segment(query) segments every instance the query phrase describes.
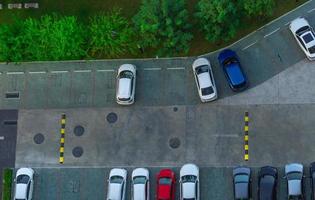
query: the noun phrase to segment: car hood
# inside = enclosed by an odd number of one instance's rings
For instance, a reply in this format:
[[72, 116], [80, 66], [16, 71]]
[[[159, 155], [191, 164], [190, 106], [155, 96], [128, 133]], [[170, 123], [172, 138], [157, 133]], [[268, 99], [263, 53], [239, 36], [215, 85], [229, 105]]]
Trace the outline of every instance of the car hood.
[[149, 171], [147, 169], [143, 168], [138, 168], [134, 170], [133, 170], [132, 174], [132, 178], [136, 177], [137, 176], [145, 176], [148, 180], [149, 178]]
[[171, 186], [167, 185], [159, 185], [158, 197], [161, 199], [169, 199], [170, 197], [171, 190]]
[[136, 67], [134, 65], [130, 64], [124, 64], [120, 66], [118, 72], [119, 73], [123, 71], [130, 71], [134, 73], [135, 73]]
[[288, 191], [289, 195], [300, 195], [302, 194], [301, 187], [301, 180], [292, 180], [288, 181]]
[[145, 195], [145, 191], [146, 189], [144, 184], [138, 184], [134, 185], [133, 199], [136, 200], [144, 200], [146, 199]]
[[15, 198], [18, 199], [26, 199], [26, 193], [27, 185], [25, 184], [16, 184]]
[[122, 185], [120, 184], [113, 184], [113, 183], [109, 185], [109, 190], [108, 199], [113, 200], [119, 200], [121, 199], [121, 195]]
[[193, 175], [197, 177], [198, 179], [199, 175], [199, 168], [194, 164], [187, 164], [183, 166], [180, 170], [180, 177], [187, 175]]
[[235, 185], [235, 198], [240, 199], [245, 198], [243, 199], [247, 198], [245, 199], [249, 198], [249, 196], [248, 183], [238, 183], [236, 184]]
[[118, 97], [121, 98], [129, 98], [131, 95], [130, 90], [131, 92], [131, 79], [127, 78], [122, 78], [120, 79], [119, 80], [119, 86]]
[[192, 198], [195, 198], [196, 196], [195, 183], [183, 183], [182, 187], [183, 191], [183, 197], [188, 199]]
[[226, 67], [226, 71], [228, 76], [230, 80], [233, 85], [237, 85], [241, 84], [245, 82], [245, 79], [240, 67], [241, 66], [237, 63], [232, 63], [227, 66]]
[[285, 174], [287, 174], [291, 172], [299, 172], [303, 173], [303, 165], [298, 163], [293, 163], [285, 165]]
[[308, 22], [303, 18], [298, 18], [294, 20], [290, 23], [290, 28], [292, 32], [296, 33], [297, 30], [304, 26], [309, 26]]
[[226, 49], [224, 50], [219, 54], [218, 59], [221, 65], [222, 63], [223, 65], [223, 62], [227, 59], [232, 57], [236, 57], [236, 53], [233, 51], [229, 49]]
[[18, 169], [16, 173], [16, 177], [20, 175], [27, 175], [32, 178], [34, 173], [33, 169], [29, 168], [22, 168]]

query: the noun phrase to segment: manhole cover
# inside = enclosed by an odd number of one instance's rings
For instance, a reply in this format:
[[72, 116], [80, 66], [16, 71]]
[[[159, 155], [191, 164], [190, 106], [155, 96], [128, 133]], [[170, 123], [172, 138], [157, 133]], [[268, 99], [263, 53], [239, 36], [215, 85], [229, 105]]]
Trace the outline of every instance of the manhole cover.
[[39, 133], [35, 135], [33, 139], [36, 144], [42, 144], [44, 142], [45, 138], [43, 134]]
[[84, 127], [83, 127], [80, 125], [79, 125], [75, 127], [74, 130], [74, 134], [77, 136], [82, 136], [84, 133]]
[[109, 113], [106, 118], [109, 123], [115, 123], [117, 120], [118, 119], [117, 114], [112, 112], [113, 113]]
[[76, 157], [81, 157], [83, 153], [83, 148], [79, 146], [78, 146], [76, 147], [72, 150], [72, 152], [73, 156]]
[[178, 111], [178, 108], [177, 107], [173, 107], [173, 111], [176, 112]]
[[180, 139], [176, 137], [172, 138], [169, 140], [169, 146], [174, 149], [178, 148], [180, 145]]

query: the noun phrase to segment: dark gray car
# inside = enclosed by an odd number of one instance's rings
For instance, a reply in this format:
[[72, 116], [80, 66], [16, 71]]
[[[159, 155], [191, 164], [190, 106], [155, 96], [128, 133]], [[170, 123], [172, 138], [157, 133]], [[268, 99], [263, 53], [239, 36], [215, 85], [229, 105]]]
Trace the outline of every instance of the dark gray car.
[[237, 167], [233, 169], [233, 180], [234, 198], [236, 200], [249, 200], [251, 195], [250, 188], [251, 176], [251, 172], [250, 168], [246, 167]]

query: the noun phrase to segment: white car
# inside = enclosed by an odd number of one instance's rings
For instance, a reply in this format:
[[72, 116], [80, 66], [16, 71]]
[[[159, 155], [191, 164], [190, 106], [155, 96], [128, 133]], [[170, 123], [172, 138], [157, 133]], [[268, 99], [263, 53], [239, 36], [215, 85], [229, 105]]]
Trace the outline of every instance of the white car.
[[17, 170], [16, 174], [16, 178], [14, 179], [15, 185], [15, 189], [14, 200], [31, 200], [32, 198], [33, 189], [34, 181], [34, 170], [30, 168], [21, 168]]
[[149, 200], [149, 173], [148, 169], [144, 168], [138, 168], [132, 171], [132, 200]]
[[116, 95], [116, 100], [118, 104], [123, 105], [129, 105], [134, 103], [135, 92], [136, 78], [136, 66], [131, 64], [124, 64], [119, 67], [117, 76]]
[[192, 67], [197, 87], [198, 93], [202, 102], [206, 102], [211, 101], [217, 99], [217, 91], [213, 75], [212, 69], [210, 63], [207, 59], [203, 58], [198, 58], [198, 59], [194, 61]]
[[304, 52], [309, 60], [315, 60], [315, 36], [313, 28], [309, 25], [308, 21], [304, 18], [299, 17], [299, 18], [296, 19], [292, 21], [289, 27], [294, 36], [301, 48]]
[[185, 164], [180, 170], [180, 200], [199, 200], [200, 198], [199, 173], [199, 168], [194, 164]]
[[125, 169], [115, 168], [111, 170], [109, 176], [108, 183], [107, 200], [125, 200], [126, 183], [127, 177], [127, 172]]

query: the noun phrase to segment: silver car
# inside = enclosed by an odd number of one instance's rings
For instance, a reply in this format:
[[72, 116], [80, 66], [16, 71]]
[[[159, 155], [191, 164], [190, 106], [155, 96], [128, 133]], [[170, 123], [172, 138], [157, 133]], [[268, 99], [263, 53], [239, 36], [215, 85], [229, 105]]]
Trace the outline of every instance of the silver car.
[[288, 196], [288, 200], [302, 200], [304, 199], [303, 190], [303, 165], [298, 163], [290, 163], [292, 164], [287, 164], [285, 167], [285, 175], [287, 182], [287, 188]]

